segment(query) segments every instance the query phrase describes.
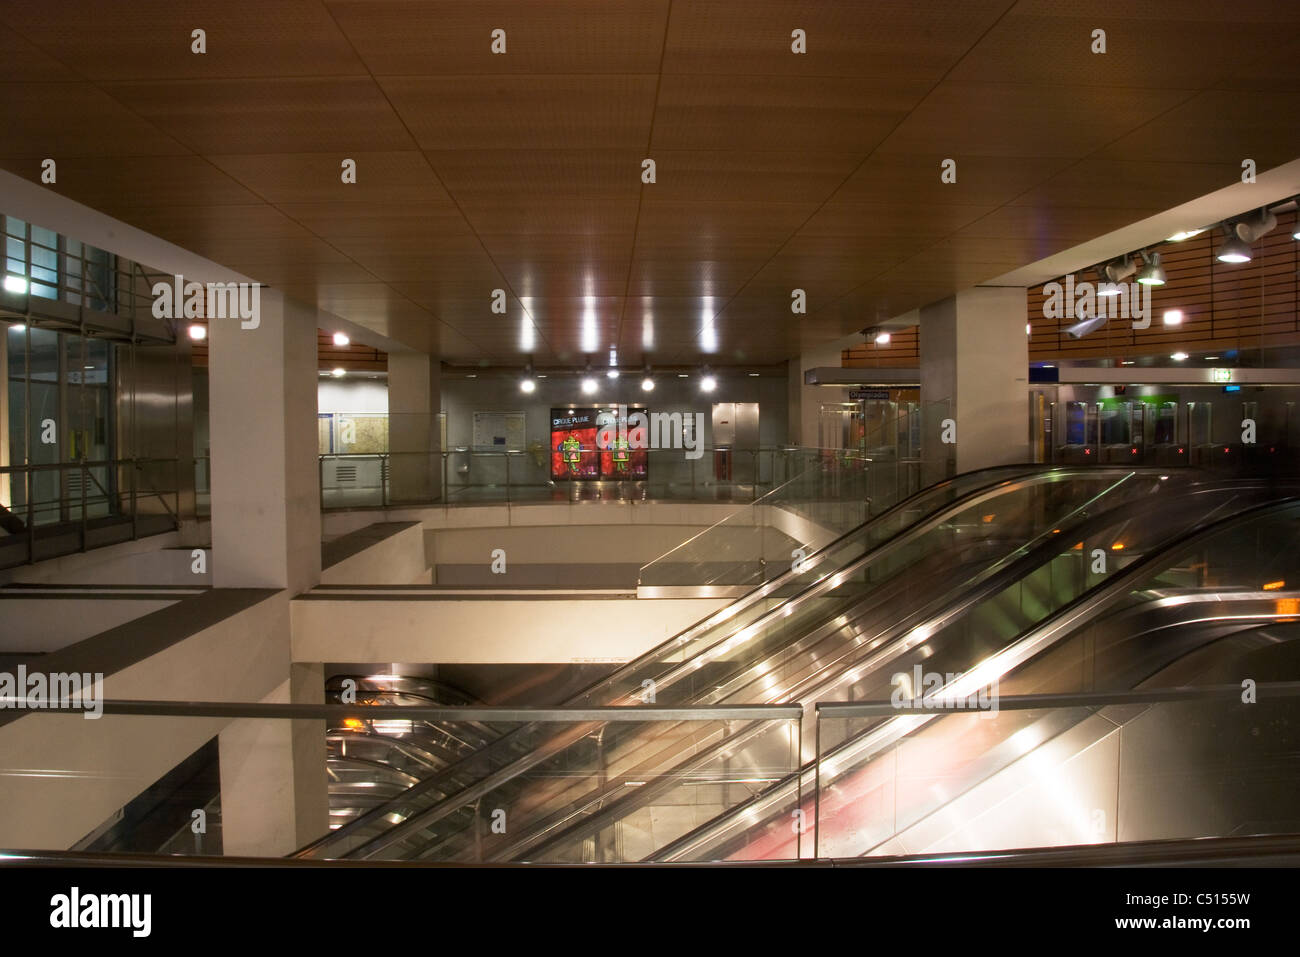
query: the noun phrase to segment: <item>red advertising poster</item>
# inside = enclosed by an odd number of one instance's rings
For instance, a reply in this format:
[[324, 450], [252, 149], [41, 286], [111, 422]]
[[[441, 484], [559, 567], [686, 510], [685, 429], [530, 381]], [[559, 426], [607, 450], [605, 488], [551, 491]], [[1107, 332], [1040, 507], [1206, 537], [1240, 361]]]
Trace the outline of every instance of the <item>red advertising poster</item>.
[[649, 421], [645, 408], [622, 408], [615, 410], [603, 410], [598, 413], [596, 444], [600, 451], [600, 476], [606, 480], [645, 480], [648, 476], [648, 439], [645, 423]]
[[595, 408], [569, 410], [552, 408], [551, 413], [550, 451], [552, 480], [568, 480], [597, 479], [600, 475], [600, 464], [596, 441], [598, 412]]

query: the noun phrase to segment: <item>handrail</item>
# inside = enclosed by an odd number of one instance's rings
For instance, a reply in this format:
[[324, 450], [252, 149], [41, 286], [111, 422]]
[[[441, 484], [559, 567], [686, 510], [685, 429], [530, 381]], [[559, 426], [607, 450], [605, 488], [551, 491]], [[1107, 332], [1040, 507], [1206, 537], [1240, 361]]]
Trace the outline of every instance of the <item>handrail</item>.
[[[1022, 664], [1064, 634], [1068, 635], [1078, 622], [1091, 620], [1094, 610], [1128, 591], [1132, 585], [1169, 560], [1170, 555], [1220, 533], [1237, 522], [1276, 509], [1296, 506], [1296, 499], [1263, 503], [1186, 532], [1112, 577], [1084, 592], [980, 664], [979, 670], [995, 672], [998, 678]], [[819, 750], [813, 759], [747, 802], [685, 834], [657, 852], [656, 856], [667, 855], [708, 837], [710, 831], [722, 825], [724, 821], [780, 794], [782, 789], [800, 785], [806, 776], [819, 776], [822, 759], [854, 747], [867, 747], [869, 757], [920, 726], [913, 722], [905, 729], [892, 722], [885, 722], [859, 736], [843, 741], [825, 755]], [[831, 703], [814, 703], [814, 724], [819, 729], [823, 711], [831, 711], [842, 717], [853, 717], [844, 710], [856, 708], [873, 709], [870, 716], [892, 718], [907, 715], [923, 719], [922, 724], [934, 718], [956, 713], [969, 713], [977, 710], [936, 706], [902, 708], [885, 701], [883, 710], [875, 711], [880, 702]], [[940, 688], [925, 697], [932, 701], [944, 701], [944, 689]], [[949, 692], [948, 698], [966, 700], [970, 695]], [[885, 738], [876, 745], [863, 741], [863, 737]], [[1241, 686], [1233, 686], [1233, 692], [1240, 696]], [[1279, 593], [1270, 591], [1269, 596], [1275, 598]], [[998, 697], [999, 709], [1005, 699]]]
[[[1049, 693], [999, 696], [997, 702], [998, 711], [1041, 710], [1205, 700], [1240, 699], [1243, 691], [1241, 684], [1104, 692]], [[943, 706], [943, 697], [937, 695], [932, 699], [915, 699], [895, 705], [889, 701], [837, 702], [817, 702], [814, 707], [818, 719], [852, 719], [907, 714], [953, 713], [956, 709]], [[1254, 689], [1257, 697], [1300, 697], [1300, 681], [1257, 683]]]
[[[773, 500], [812, 474], [820, 472], [823, 464], [819, 461], [809, 463], [807, 467], [796, 475], [780, 485], [770, 489], [761, 496], [746, 504], [744, 508], [723, 518], [640, 566], [637, 581], [639, 588], [643, 586], [643, 580], [648, 569], [666, 561], [674, 554], [693, 545], [704, 536], [711, 534], [717, 529], [725, 525], [733, 525], [738, 522], [737, 515], [755, 515], [759, 507], [772, 507]], [[870, 464], [873, 459], [849, 449], [844, 461], [857, 461]]]
[[[805, 574], [806, 568], [797, 573], [792, 570], [752, 591], [742, 598], [616, 670], [613, 674], [596, 682], [569, 700], [578, 700], [605, 685], [609, 685], [674, 646], [684, 644], [696, 635], [734, 618], [740, 610], [761, 600], [793, 578]], [[924, 520], [905, 529], [905, 533], [922, 526], [929, 527], [939, 520], [934, 516], [950, 513], [954, 508], [963, 508], [1011, 482], [1035, 480], [1058, 480], [1070, 475], [1100, 475], [1111, 471], [1128, 477], [1138, 471], [1132, 468], [1070, 467], [1041, 469], [1030, 466], [1005, 466], [987, 470], [994, 473], [1014, 469], [1025, 473], [979, 486], [950, 502], [946, 502]], [[833, 546], [875, 522], [880, 522], [909, 506], [913, 500], [953, 484], [959, 477], [954, 477], [920, 492], [845, 535], [816, 554], [818, 561], [824, 560]], [[384, 816], [386, 805], [380, 805], [336, 831], [302, 849], [300, 853], [306, 854], [331, 839], [359, 829]], [[459, 762], [414, 786], [394, 801], [416, 796], [437, 787], [460, 766]], [[828, 574], [808, 585], [800, 594], [788, 601], [795, 602], [805, 600], [819, 589], [834, 587], [836, 577]], [[898, 536], [894, 536], [872, 548], [851, 563], [849, 567], [855, 567], [880, 553], [897, 547]], [[416, 816], [427, 815], [436, 807], [447, 805], [451, 798], [443, 798]], [[519, 730], [515, 730], [488, 747], [500, 745]], [[762, 620], [776, 617], [777, 612], [769, 612]], [[413, 817], [402, 823], [406, 825], [417, 818]]]
[[[100, 703], [104, 714], [150, 716], [243, 718], [303, 720], [353, 717], [410, 719], [415, 720], [578, 723], [596, 721], [614, 722], [785, 719], [802, 718], [804, 708], [799, 705], [737, 705], [722, 707], [662, 707], [634, 705], [575, 708], [415, 706], [193, 701], [110, 699]], [[18, 703], [31, 704], [31, 713], [85, 711], [85, 704], [0, 696], [0, 703], [12, 708]]]

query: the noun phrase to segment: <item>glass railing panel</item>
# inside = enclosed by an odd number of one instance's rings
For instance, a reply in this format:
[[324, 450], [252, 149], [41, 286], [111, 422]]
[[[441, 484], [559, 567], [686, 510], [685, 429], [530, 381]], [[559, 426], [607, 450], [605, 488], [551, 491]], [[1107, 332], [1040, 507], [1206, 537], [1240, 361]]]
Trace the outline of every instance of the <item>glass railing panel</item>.
[[782, 713], [774, 719], [753, 714], [719, 719], [686, 711], [669, 720], [625, 720], [574, 725], [540, 721], [521, 728], [533, 749], [549, 750], [555, 738], [571, 738], [573, 743], [507, 780], [478, 789], [464, 805], [440, 808], [437, 817], [413, 819], [385, 835], [383, 843], [358, 848], [356, 857], [459, 861], [532, 860], [562, 862], [639, 860], [707, 819], [749, 799], [755, 792], [795, 770], [798, 753], [799, 721]]
[[934, 716], [910, 716], [920, 727], [905, 737], [873, 747], [862, 718], [820, 715], [821, 747], [815, 789], [817, 856], [834, 858], [1288, 833], [1300, 828], [1300, 810], [1293, 799], [1300, 777], [1300, 696], [1294, 684], [1260, 685], [1257, 699], [1245, 702], [1239, 689], [1178, 689], [1176, 700], [1146, 700], [1136, 692], [1131, 703], [1089, 704], [1063, 696], [1060, 706], [1019, 708], [1011, 697], [995, 710], [948, 710]]

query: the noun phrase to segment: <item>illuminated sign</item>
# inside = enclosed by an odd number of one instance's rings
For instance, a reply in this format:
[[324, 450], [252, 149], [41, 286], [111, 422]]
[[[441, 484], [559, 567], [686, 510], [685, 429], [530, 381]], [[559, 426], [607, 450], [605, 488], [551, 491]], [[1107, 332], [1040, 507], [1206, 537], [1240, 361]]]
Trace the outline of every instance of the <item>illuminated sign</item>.
[[1216, 383], [1228, 383], [1232, 381], [1232, 370], [1227, 368], [1215, 368], [1211, 370], [1212, 374], [1212, 381]]

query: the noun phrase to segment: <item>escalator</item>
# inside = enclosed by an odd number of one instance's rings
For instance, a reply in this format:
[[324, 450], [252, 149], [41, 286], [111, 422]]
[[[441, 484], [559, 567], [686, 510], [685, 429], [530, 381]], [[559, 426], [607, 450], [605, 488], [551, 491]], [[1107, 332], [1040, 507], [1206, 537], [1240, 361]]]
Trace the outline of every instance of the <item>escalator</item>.
[[[942, 643], [946, 666], [969, 668], [1140, 557], [1168, 545], [1182, 533], [1280, 494], [1267, 484], [1207, 482], [1194, 475], [1106, 469], [1029, 471], [1022, 469], [966, 475], [914, 497], [821, 551], [805, 569], [782, 576], [576, 697], [569, 705], [632, 704], [804, 703], [861, 700], [878, 690], [883, 678], [933, 656]], [[594, 723], [559, 729], [518, 728], [299, 853], [306, 856], [456, 860], [583, 860], [629, 853], [619, 834], [662, 805], [665, 795], [708, 794], [718, 817], [753, 800], [733, 787], [717, 806], [719, 773], [749, 745], [746, 731], [705, 742], [674, 721], [650, 728]], [[478, 823], [483, 807], [512, 807], [511, 833], [484, 837]], [[672, 846], [690, 826], [675, 834], [658, 833], [645, 857]], [[760, 751], [773, 743], [756, 732], [749, 736]]]
[[[1300, 680], [1300, 558], [1300, 506], [1293, 501], [1256, 507], [1193, 533], [1177, 545], [1145, 559], [1040, 624], [980, 664], [979, 682], [997, 681], [1001, 696], [1163, 689], [1227, 689], [1221, 696], [1107, 706], [1078, 702], [988, 714], [963, 712], [892, 715], [884, 707], [856, 717], [850, 708], [825, 710], [845, 717], [819, 721], [821, 757], [738, 809], [716, 818], [653, 855], [653, 861], [752, 860], [809, 856], [840, 858], [1093, 843], [1300, 832], [1300, 808], [1292, 799], [1300, 782], [1295, 763], [1282, 757], [1300, 749], [1300, 697], [1270, 698], [1266, 708], [1242, 710], [1236, 697], [1245, 678], [1257, 683]], [[817, 823], [801, 840], [790, 833], [790, 814], [799, 807]], [[968, 694], [970, 682], [948, 690]]]
[[442, 722], [391, 718], [373, 719], [366, 716], [366, 706], [473, 706], [481, 703], [459, 689], [435, 679], [395, 675], [338, 675], [331, 676], [325, 687], [326, 703], [358, 705], [356, 714], [326, 728], [326, 766], [331, 828], [338, 828], [392, 799], [428, 776], [446, 768], [496, 739], [500, 734], [488, 725], [474, 722]]

